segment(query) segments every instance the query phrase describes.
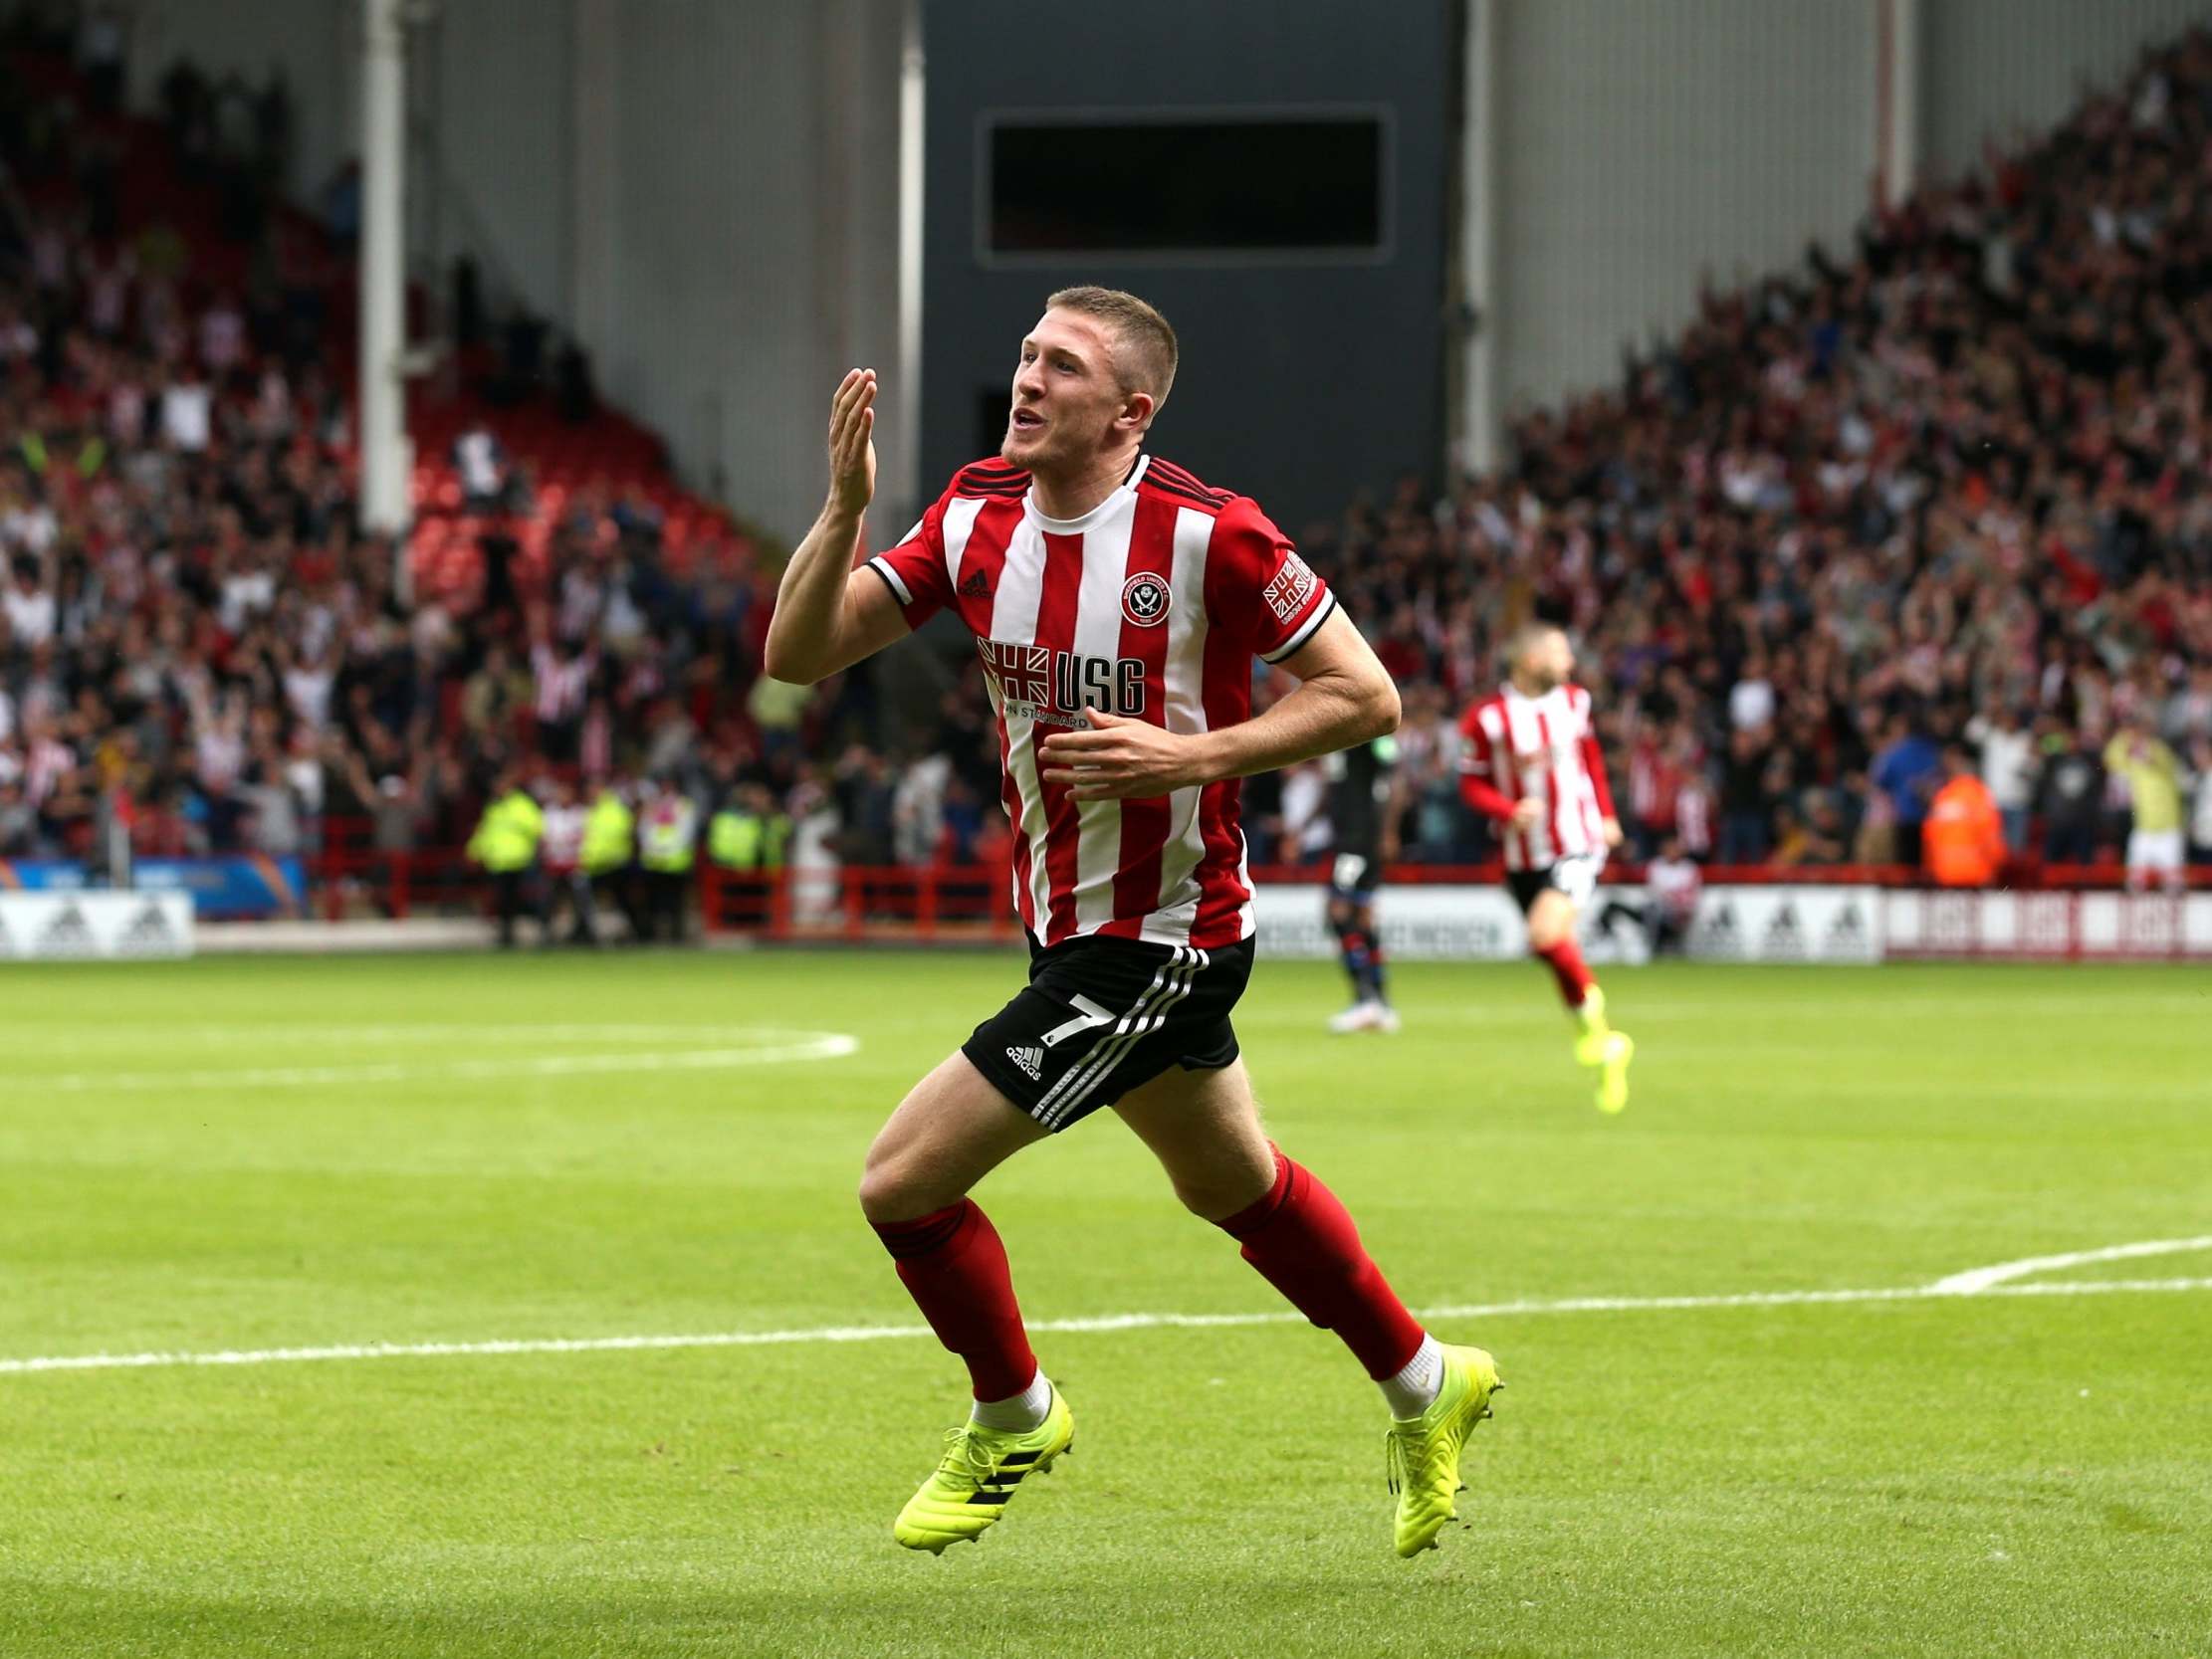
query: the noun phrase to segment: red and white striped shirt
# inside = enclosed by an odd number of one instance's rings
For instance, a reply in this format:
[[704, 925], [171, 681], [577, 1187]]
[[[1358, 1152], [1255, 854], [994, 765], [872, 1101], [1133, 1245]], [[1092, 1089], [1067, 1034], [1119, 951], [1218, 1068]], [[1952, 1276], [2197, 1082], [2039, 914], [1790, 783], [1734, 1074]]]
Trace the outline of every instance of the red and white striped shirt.
[[1042, 782], [1037, 748], [1054, 729], [1083, 727], [1085, 708], [1136, 718], [1182, 734], [1223, 728], [1251, 718], [1252, 657], [1278, 663], [1307, 643], [1335, 606], [1334, 596], [1251, 500], [1206, 486], [1180, 467], [1143, 455], [1124, 484], [1080, 519], [1051, 519], [1034, 505], [1027, 472], [993, 461], [969, 465], [900, 544], [867, 562], [891, 589], [911, 627], [950, 605], [975, 635], [998, 725], [1004, 808], [1013, 827], [1013, 899], [1024, 928], [1047, 945], [1089, 933], [1211, 948], [1237, 942], [1255, 931], [1236, 780], [1221, 780], [1147, 800], [1074, 801], [1067, 786]]
[[1509, 824], [1517, 801], [1533, 797], [1546, 808], [1532, 829], [1499, 828], [1507, 869], [1540, 871], [1565, 858], [1605, 856], [1602, 823], [1614, 810], [1592, 720], [1590, 695], [1581, 687], [1562, 684], [1540, 698], [1528, 697], [1509, 684], [1469, 707], [1458, 722], [1465, 744], [1460, 762], [1461, 794], [1476, 811], [1504, 826]]

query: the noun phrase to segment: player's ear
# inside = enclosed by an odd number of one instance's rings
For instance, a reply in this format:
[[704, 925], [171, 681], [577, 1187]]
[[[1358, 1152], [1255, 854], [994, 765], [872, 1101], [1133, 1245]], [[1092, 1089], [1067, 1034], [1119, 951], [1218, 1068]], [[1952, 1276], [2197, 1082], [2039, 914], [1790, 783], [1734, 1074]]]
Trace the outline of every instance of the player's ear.
[[1158, 401], [1149, 393], [1134, 389], [1125, 393], [1122, 407], [1117, 417], [1117, 423], [1130, 430], [1141, 434], [1149, 427], [1157, 411]]

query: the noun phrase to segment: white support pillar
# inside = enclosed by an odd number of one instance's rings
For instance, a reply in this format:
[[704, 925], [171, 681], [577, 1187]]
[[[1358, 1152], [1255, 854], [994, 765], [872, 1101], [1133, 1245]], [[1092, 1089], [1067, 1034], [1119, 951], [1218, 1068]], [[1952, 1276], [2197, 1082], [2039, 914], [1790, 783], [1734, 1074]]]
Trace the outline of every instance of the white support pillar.
[[1919, 154], [1920, 50], [1921, 22], [1919, 0], [1873, 0], [1878, 9], [1877, 46], [1877, 170], [1881, 204], [1885, 209], [1897, 206], [1910, 195], [1917, 181]]
[[1454, 458], [1462, 468], [1479, 472], [1496, 466], [1502, 458], [1498, 344], [1501, 330], [1498, 255], [1500, 109], [1498, 65], [1505, 0], [1466, 0], [1468, 15], [1463, 66], [1466, 110], [1462, 174], [1467, 198], [1462, 207], [1461, 248], [1464, 298], [1474, 316], [1464, 342], [1460, 425], [1462, 454]]
[[896, 505], [899, 523], [920, 515], [923, 503], [920, 463], [924, 241], [924, 167], [926, 71], [921, 19], [921, 0], [904, 0], [899, 93], [898, 160], [897, 344], [895, 399], [900, 446], [894, 456], [889, 494]]
[[404, 363], [405, 0], [362, 0], [362, 213], [359, 255], [359, 405], [360, 509], [365, 528], [377, 533], [398, 533], [409, 519], [411, 456], [404, 423]]

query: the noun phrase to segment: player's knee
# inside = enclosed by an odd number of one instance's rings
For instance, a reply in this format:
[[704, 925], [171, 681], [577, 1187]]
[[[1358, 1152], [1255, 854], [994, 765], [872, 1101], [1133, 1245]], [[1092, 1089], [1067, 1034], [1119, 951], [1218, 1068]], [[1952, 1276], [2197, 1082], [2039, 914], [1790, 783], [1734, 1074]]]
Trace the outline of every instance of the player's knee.
[[1242, 1186], [1213, 1178], [1198, 1179], [1174, 1178], [1173, 1187], [1178, 1200], [1195, 1215], [1206, 1220], [1217, 1222], [1235, 1214], [1249, 1205], [1256, 1197]]
[[1553, 907], [1546, 906], [1538, 909], [1529, 919], [1528, 928], [1529, 944], [1532, 951], [1541, 952], [1554, 948], [1567, 934], [1567, 920]]
[[934, 1208], [928, 1198], [910, 1160], [889, 1149], [872, 1145], [865, 1160], [856, 1195], [864, 1215], [873, 1224], [915, 1219]]
[[1240, 1213], [1266, 1195], [1274, 1177], [1271, 1150], [1264, 1160], [1258, 1158], [1191, 1171], [1168, 1171], [1177, 1198], [1190, 1211], [1204, 1220], [1218, 1222]]

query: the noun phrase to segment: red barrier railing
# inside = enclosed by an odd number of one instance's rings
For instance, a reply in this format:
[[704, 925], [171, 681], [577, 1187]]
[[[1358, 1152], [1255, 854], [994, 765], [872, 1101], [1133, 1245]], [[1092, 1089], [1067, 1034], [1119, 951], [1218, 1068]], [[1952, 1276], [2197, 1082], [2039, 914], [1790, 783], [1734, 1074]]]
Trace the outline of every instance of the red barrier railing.
[[[1021, 936], [1005, 871], [959, 865], [952, 867], [842, 868], [816, 871], [737, 872], [709, 868], [700, 873], [702, 916], [709, 933], [747, 933], [770, 939], [1008, 942]], [[1872, 886], [1934, 891], [1921, 872], [1906, 866], [1715, 866], [1701, 872], [1706, 885]], [[2125, 871], [2116, 864], [2045, 867], [2003, 884], [2017, 890], [2061, 892], [2115, 891], [2125, 886]], [[1491, 885], [1503, 880], [1500, 864], [1467, 866], [1393, 865], [1386, 873], [1386, 886], [1417, 889], [1425, 885]], [[1328, 866], [1255, 867], [1251, 875], [1260, 885], [1320, 888], [1328, 881]], [[1642, 881], [1642, 866], [1622, 864], [1609, 869], [1607, 879], [1620, 884]], [[2212, 890], [2212, 868], [2189, 871], [2188, 886]]]
[[849, 940], [907, 938], [922, 942], [1011, 942], [1020, 936], [1006, 871], [981, 866], [871, 867], [735, 872], [710, 865], [701, 871], [699, 887], [702, 922], [708, 933], [748, 933], [774, 939]]
[[[922, 942], [1011, 942], [1021, 935], [1004, 867], [939, 865], [732, 871], [702, 863], [696, 882], [700, 921], [708, 933], [798, 940], [910, 939]], [[386, 852], [356, 844], [333, 846], [310, 862], [315, 914], [334, 922], [351, 915], [403, 919], [414, 914], [482, 914], [489, 909], [489, 882], [458, 848]], [[1710, 866], [1701, 871], [1706, 885], [1848, 885], [1939, 891], [1911, 866]], [[2022, 868], [1997, 885], [2017, 892], [2114, 892], [2125, 886], [2126, 872], [2116, 863]], [[1417, 889], [1426, 885], [1491, 885], [1503, 879], [1500, 864], [1391, 866], [1386, 886]], [[1253, 880], [1269, 886], [1320, 887], [1328, 881], [1328, 865], [1256, 866]], [[1607, 879], [1618, 884], [1642, 880], [1642, 866], [1623, 863], [1608, 868]], [[2212, 890], [2212, 868], [2194, 867], [2185, 874], [2190, 889]]]

